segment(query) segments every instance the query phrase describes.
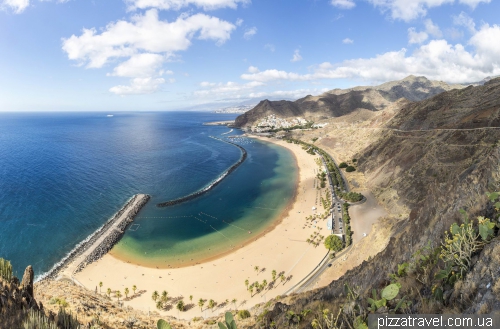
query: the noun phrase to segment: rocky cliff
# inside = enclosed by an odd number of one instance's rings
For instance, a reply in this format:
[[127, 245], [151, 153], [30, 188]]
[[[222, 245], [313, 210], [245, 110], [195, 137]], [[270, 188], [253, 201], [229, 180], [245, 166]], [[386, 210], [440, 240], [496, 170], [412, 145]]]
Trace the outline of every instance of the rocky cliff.
[[363, 109], [374, 111], [382, 110], [402, 98], [411, 101], [419, 101], [433, 96], [442, 92], [450, 90], [455, 88], [460, 89], [465, 87], [461, 85], [449, 85], [443, 82], [437, 81], [431, 81], [424, 77], [410, 76], [402, 80], [390, 82], [377, 86], [365, 86], [346, 89], [335, 89], [322, 94], [318, 96], [307, 96], [295, 101], [275, 101], [263, 100], [251, 110], [237, 117], [235, 124], [238, 127], [244, 127], [252, 125], [259, 119], [271, 114], [284, 118], [300, 116], [315, 121], [332, 117], [337, 117], [346, 115], [356, 110]]

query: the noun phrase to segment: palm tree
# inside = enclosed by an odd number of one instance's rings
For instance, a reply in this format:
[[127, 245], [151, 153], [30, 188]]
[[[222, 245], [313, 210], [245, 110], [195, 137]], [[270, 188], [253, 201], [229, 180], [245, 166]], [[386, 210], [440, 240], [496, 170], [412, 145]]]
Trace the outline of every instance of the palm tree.
[[154, 291], [152, 295], [152, 297], [153, 301], [154, 301], [156, 302], [159, 296], [158, 292], [156, 291]]
[[163, 306], [163, 305], [161, 301], [157, 301], [156, 303], [156, 307], [159, 311]]
[[209, 302], [208, 306], [211, 310], [213, 314], [213, 308], [214, 308], [216, 304], [214, 300], [212, 299], [210, 299]]
[[167, 291], [163, 291], [161, 297], [161, 301], [163, 302], [167, 302], [168, 300], [168, 293]]
[[263, 288], [265, 288], [267, 285], [267, 280], [264, 279], [262, 283]]
[[247, 289], [248, 291], [249, 282], [248, 278], [247, 280], [246, 278], [245, 283]]
[[115, 293], [115, 295], [118, 299], [119, 302], [121, 296], [122, 296], [120, 291], [118, 289]]
[[135, 292], [137, 288], [136, 285], [133, 285], [132, 289], [135, 296]]
[[124, 290], [124, 295], [125, 293], [126, 298], [128, 298], [129, 290], [127, 286]]
[[255, 266], [254, 269], [257, 273], [259, 270], [259, 266]]
[[184, 302], [181, 300], [177, 303], [176, 308], [180, 311], [184, 311], [184, 306], [185, 308]]
[[205, 303], [205, 299], [204, 301], [201, 297], [198, 302], [198, 306], [200, 307], [200, 311], [202, 311], [202, 309]]
[[253, 297], [253, 288], [252, 286], [249, 290], [251, 294], [251, 297]]
[[99, 282], [99, 291], [101, 294], [101, 289], [103, 285], [103, 282]]
[[236, 305], [237, 299], [235, 298], [233, 298], [231, 302], [233, 303], [235, 309], [236, 311]]
[[190, 295], [189, 298], [192, 303], [193, 297], [193, 295]]
[[281, 274], [280, 277], [281, 282], [284, 282], [285, 281], [285, 277], [284, 274]]
[[276, 270], [272, 270], [272, 281], [275, 281], [276, 280], [276, 276], [277, 274]]
[[107, 293], [109, 298], [112, 291], [110, 288], [107, 288]]

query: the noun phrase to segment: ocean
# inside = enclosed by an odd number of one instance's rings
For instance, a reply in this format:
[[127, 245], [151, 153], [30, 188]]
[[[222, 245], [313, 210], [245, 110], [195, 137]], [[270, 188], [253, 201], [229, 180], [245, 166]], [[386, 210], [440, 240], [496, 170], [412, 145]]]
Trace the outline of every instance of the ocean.
[[288, 150], [269, 143], [241, 137], [232, 139], [247, 150], [248, 154], [246, 161], [214, 188], [200, 197], [175, 206], [159, 208], [156, 204], [187, 195], [205, 187], [238, 160], [241, 154], [237, 147], [208, 137], [224, 138], [243, 134], [238, 128], [228, 134], [230, 129], [224, 126], [206, 126], [203, 122], [230, 120], [235, 119], [236, 114], [217, 114], [202, 112], [157, 112], [113, 113], [111, 118], [105, 113], [0, 113], [0, 256], [12, 262], [17, 276], [21, 276], [27, 265], [33, 265], [37, 278], [46, 272], [80, 242], [102, 225], [136, 193], [151, 194], [151, 199], [138, 215], [121, 240], [110, 253], [116, 257], [149, 267], [181, 266], [215, 257], [236, 248], [272, 225], [293, 198], [298, 176], [293, 156]]

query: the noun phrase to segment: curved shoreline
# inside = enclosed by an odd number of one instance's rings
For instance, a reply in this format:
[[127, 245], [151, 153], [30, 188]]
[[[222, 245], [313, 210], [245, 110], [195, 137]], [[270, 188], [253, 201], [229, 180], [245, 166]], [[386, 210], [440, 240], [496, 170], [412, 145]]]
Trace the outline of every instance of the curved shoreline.
[[211, 138], [233, 145], [239, 148], [242, 153], [240, 159], [216, 179], [207, 186], [193, 193], [183, 197], [168, 201], [156, 204], [159, 207], [166, 207], [176, 205], [181, 203], [195, 198], [209, 191], [217, 185], [240, 165], [244, 162], [247, 157], [247, 153], [245, 149], [241, 146], [235, 143], [218, 138], [213, 136], [208, 136]]
[[[114, 244], [118, 241], [127, 225], [131, 223], [136, 215], [142, 207], [146, 204], [150, 197], [149, 195], [142, 195], [142, 198], [127, 217], [118, 224], [122, 231], [121, 235], [114, 235], [112, 240], [109, 239], [110, 234], [109, 230], [120, 218], [135, 202], [137, 198], [141, 198], [141, 194], [136, 194], [126, 202], [124, 206], [99, 228], [78, 244], [47, 272], [41, 275], [36, 281], [41, 281], [47, 279], [55, 279], [72, 263], [80, 256], [97, 242], [98, 239], [105, 235], [105, 242], [110, 242], [106, 245], [110, 248], [105, 252], [101, 254], [99, 258], [101, 257], [114, 246]], [[78, 264], [78, 270], [82, 269], [86, 266], [82, 266], [83, 261]], [[83, 260], [86, 261], [87, 257]], [[99, 246], [103, 244], [102, 242]]]

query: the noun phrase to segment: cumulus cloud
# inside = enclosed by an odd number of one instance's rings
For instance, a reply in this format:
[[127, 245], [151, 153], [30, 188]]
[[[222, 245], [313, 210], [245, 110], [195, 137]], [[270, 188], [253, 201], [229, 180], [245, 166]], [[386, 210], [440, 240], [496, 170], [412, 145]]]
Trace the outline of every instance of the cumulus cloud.
[[344, 9], [351, 9], [355, 7], [356, 5], [354, 1], [352, 0], [331, 0], [330, 3], [332, 5], [339, 8]]
[[66, 52], [69, 59], [76, 61], [80, 65], [84, 65], [88, 68], [100, 68], [111, 61], [127, 59], [115, 67], [111, 75], [116, 76], [138, 78], [132, 80], [130, 86], [114, 86], [110, 91], [119, 94], [126, 94], [149, 93], [155, 91], [165, 81], [158, 77], [162, 71], [158, 72], [164, 62], [176, 52], [188, 49], [193, 39], [212, 40], [221, 45], [229, 39], [232, 31], [236, 28], [233, 24], [205, 14], [197, 14], [190, 16], [182, 15], [176, 20], [171, 22], [159, 20], [157, 9], [149, 9], [143, 15], [139, 14], [132, 17], [131, 21], [122, 20], [110, 23], [99, 33], [97, 29], [83, 29], [82, 34], [78, 36], [74, 35], [63, 40], [62, 49]]
[[134, 55], [128, 60], [122, 63], [115, 67], [113, 71], [110, 75], [124, 77], [148, 77], [153, 76], [158, 68], [162, 65], [165, 60], [165, 57], [159, 54], [144, 53], [140, 54]]
[[152, 93], [158, 90], [161, 85], [165, 83], [165, 80], [162, 78], [156, 78], [148, 77], [146, 78], [135, 78], [130, 81], [130, 85], [120, 85], [112, 87], [109, 91], [115, 94], [120, 95], [148, 94]]
[[259, 69], [257, 67], [251, 66], [248, 68], [248, 72], [251, 73], [258, 73], [259, 71]]
[[255, 27], [251, 27], [253, 28], [246, 29], [244, 34], [243, 37], [248, 40], [252, 38], [257, 32], [257, 28]]
[[426, 19], [424, 22], [425, 29], [427, 33], [437, 38], [441, 38], [442, 37], [442, 33], [438, 25], [433, 23], [431, 19]]
[[412, 27], [408, 29], [408, 43], [411, 44], [415, 44], [415, 43], [419, 44], [424, 42], [428, 38], [428, 34], [425, 32], [417, 32], [415, 28], [413, 27]]
[[297, 62], [302, 60], [302, 55], [301, 57], [299, 49], [296, 49], [294, 52], [292, 59], [289, 61], [293, 62]]
[[473, 19], [468, 15], [464, 12], [462, 12], [457, 16], [453, 16], [453, 23], [458, 26], [462, 26], [467, 28], [471, 34], [476, 32], [475, 23]]
[[353, 40], [349, 38], [346, 38], [342, 40], [342, 43], [347, 44], [352, 44], [354, 41]]
[[223, 8], [229, 8], [236, 9], [238, 4], [246, 4], [251, 2], [251, 0], [125, 0], [128, 6], [129, 11], [130, 10], [153, 8], [156, 8], [162, 10], [179, 10], [188, 6], [192, 5], [201, 8], [205, 10], [213, 10]]
[[243, 19], [238, 18], [236, 22], [235, 23], [236, 26], [241, 26], [243, 23], [244, 22]]
[[323, 93], [329, 90], [328, 88], [316, 89], [309, 89], [305, 89], [287, 90], [278, 90], [270, 92], [255, 92], [248, 94], [248, 98], [273, 98], [280, 97], [287, 98], [296, 99], [304, 97], [308, 95], [315, 95]]
[[20, 13], [24, 11], [29, 5], [29, 0], [3, 0], [0, 2], [0, 6], [5, 9], [10, 9], [14, 11], [16, 13]]
[[488, 3], [492, 0], [457, 0], [459, 1], [451, 0], [367, 0], [375, 6], [379, 8], [384, 12], [388, 11], [393, 19], [399, 19], [405, 21], [409, 21], [417, 18], [426, 16], [428, 9], [446, 4], [458, 3], [467, 5], [474, 9], [479, 3]]
[[352, 78], [367, 80], [373, 82], [380, 82], [400, 79], [411, 74], [416, 75], [423, 75], [431, 79], [447, 81], [453, 83], [462, 83], [482, 79], [486, 76], [500, 75], [500, 43], [491, 42], [491, 40], [500, 40], [500, 25], [485, 25], [470, 38], [468, 44], [474, 49], [468, 52], [462, 44], [450, 44], [445, 40], [433, 40], [426, 44], [419, 47], [410, 55], [406, 49], [384, 53], [371, 58], [347, 60], [341, 63], [333, 64], [326, 62], [311, 68], [311, 73], [301, 74], [272, 69], [253, 73], [242, 74], [241, 78], [245, 80], [264, 82], [276, 80], [308, 81], [322, 79], [329, 79]]

